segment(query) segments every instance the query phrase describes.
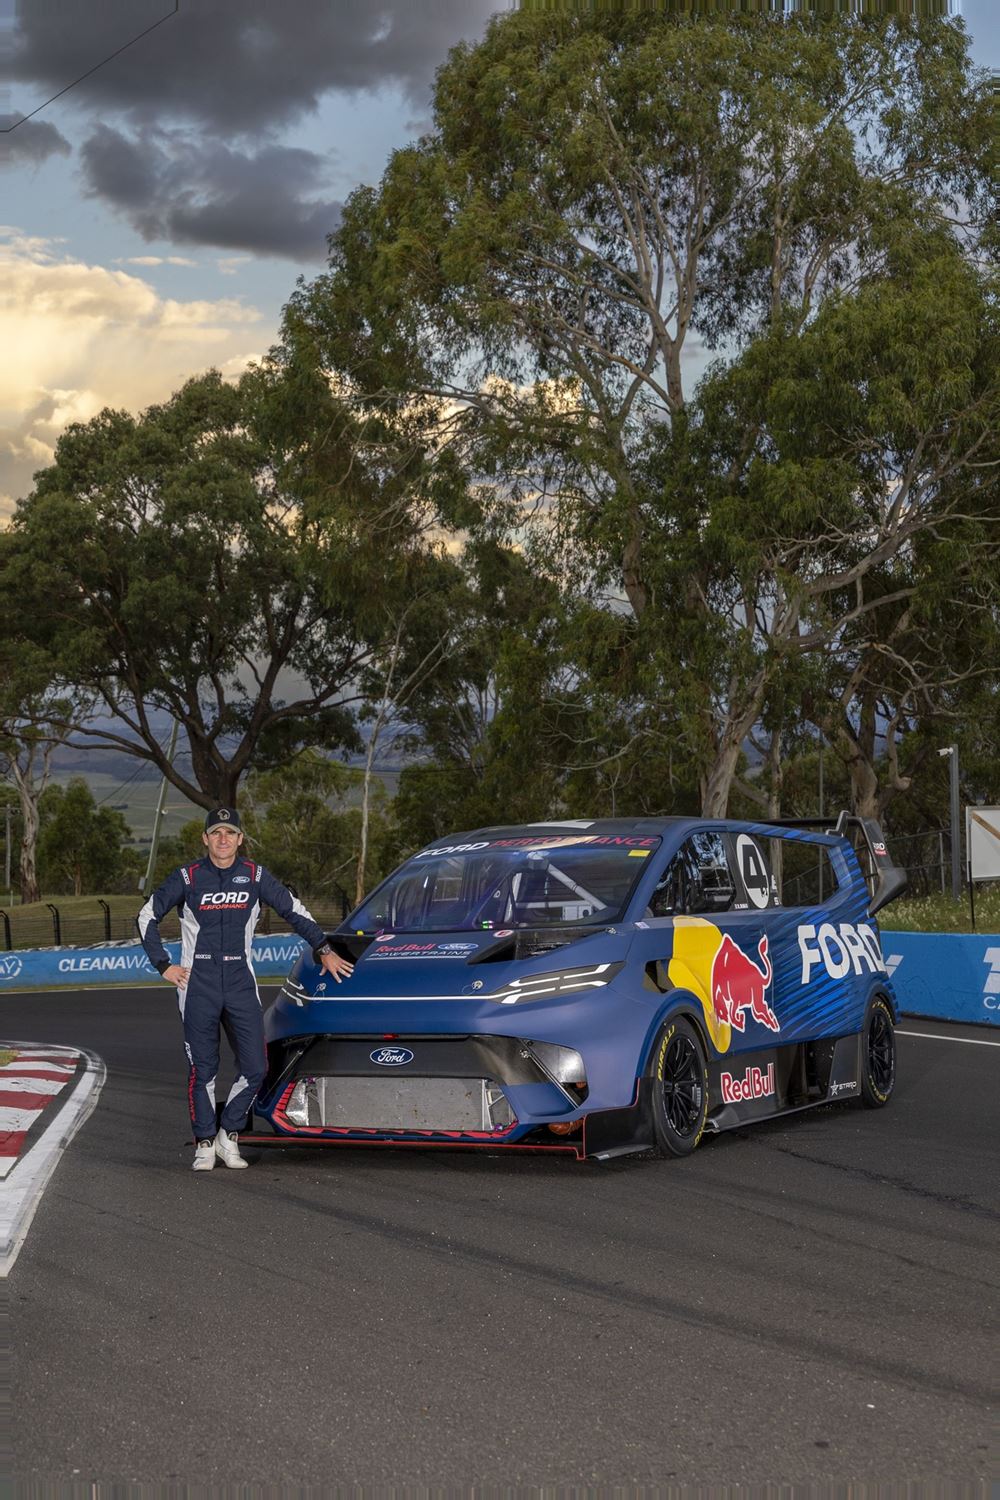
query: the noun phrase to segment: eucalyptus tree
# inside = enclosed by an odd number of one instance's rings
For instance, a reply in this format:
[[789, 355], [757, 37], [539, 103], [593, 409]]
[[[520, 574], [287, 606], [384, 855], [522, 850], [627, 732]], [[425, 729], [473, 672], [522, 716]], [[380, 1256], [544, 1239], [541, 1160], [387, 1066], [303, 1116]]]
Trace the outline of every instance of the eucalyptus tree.
[[15, 601], [8, 598], [0, 614], [0, 775], [16, 792], [20, 813], [21, 834], [18, 866], [21, 903], [39, 901], [38, 848], [41, 815], [40, 802], [51, 782], [53, 757], [86, 711], [87, 704], [60, 691], [51, 663], [43, 652], [14, 642]]
[[[14, 645], [44, 651], [58, 679], [93, 699], [96, 714], [72, 726], [77, 742], [114, 748], [154, 765], [183, 794], [202, 807], [231, 802], [246, 771], [280, 763], [306, 745], [360, 749], [354, 717], [358, 675], [383, 638], [382, 597], [406, 590], [433, 548], [427, 537], [434, 494], [422, 482], [422, 453], [395, 430], [390, 446], [376, 418], [358, 419], [307, 357], [287, 347], [231, 385], [214, 372], [188, 382], [173, 398], [138, 417], [110, 409], [67, 430], [0, 542], [0, 592], [19, 606], [10, 628]], [[189, 759], [171, 760], [165, 747], [170, 720], [183, 727]]]
[[[953, 355], [962, 370], [977, 362], [970, 304], [987, 293], [961, 278], [990, 255], [992, 115], [987, 80], [972, 70], [961, 23], [742, 16], [686, 22], [663, 14], [520, 14], [497, 17], [480, 45], [458, 47], [438, 75], [433, 130], [391, 158], [381, 184], [353, 194], [332, 244], [330, 271], [294, 295], [288, 315], [375, 406], [425, 410], [457, 451], [476, 455], [485, 522], [533, 537], [537, 552], [578, 596], [619, 592], [647, 641], [666, 727], [682, 704], [690, 748], [700, 761], [703, 810], [724, 812], [744, 740], [803, 652], [826, 650], [858, 619], [850, 590], [909, 540], [911, 496], [926, 521], [934, 496], [976, 461], [976, 424], [988, 421], [986, 388], [943, 379], [942, 391], [959, 405], [936, 413], [926, 391]], [[898, 413], [878, 406], [855, 439], [849, 404], [861, 401], [884, 352], [904, 401], [908, 358], [923, 405], [897, 433]], [[947, 304], [935, 328], [914, 264], [874, 343], [865, 325], [912, 255], [945, 267]], [[690, 355], [709, 351], [722, 361], [693, 394]], [[839, 339], [858, 340], [859, 355], [838, 374]], [[820, 394], [833, 387], [839, 425], [831, 434]], [[899, 506], [875, 498], [880, 481], [892, 487]], [[797, 380], [813, 385], [794, 400]]]
[[[810, 674], [811, 716], [850, 759], [855, 806], [872, 813], [879, 798], [873, 766], [876, 741], [887, 739], [890, 769], [899, 730], [973, 673], [996, 672], [995, 653], [968, 649], [994, 637], [1000, 570], [1000, 321], [991, 283], [940, 229], [896, 236], [884, 274], [827, 299], [802, 331], [770, 330], [727, 367], [711, 372], [701, 386], [683, 501], [691, 504], [694, 472], [705, 489], [695, 493], [692, 526], [670, 558], [675, 585], [687, 582], [691, 609], [713, 619], [714, 708], [707, 729], [713, 753], [705, 794], [707, 807], [720, 812], [742, 744], [782, 681], [801, 672], [797, 660], [815, 653], [827, 672]], [[663, 491], [669, 513], [675, 473], [668, 457]]]

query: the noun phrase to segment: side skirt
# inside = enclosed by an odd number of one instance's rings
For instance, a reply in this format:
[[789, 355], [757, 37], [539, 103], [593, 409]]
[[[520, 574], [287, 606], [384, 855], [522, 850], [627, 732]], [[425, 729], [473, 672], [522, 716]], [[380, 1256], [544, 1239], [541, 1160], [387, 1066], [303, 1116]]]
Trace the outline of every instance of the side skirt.
[[709, 1062], [709, 1114], [705, 1129], [714, 1133], [766, 1119], [860, 1096], [861, 1040], [860, 1033], [842, 1037], [793, 1044], [715, 1059]]

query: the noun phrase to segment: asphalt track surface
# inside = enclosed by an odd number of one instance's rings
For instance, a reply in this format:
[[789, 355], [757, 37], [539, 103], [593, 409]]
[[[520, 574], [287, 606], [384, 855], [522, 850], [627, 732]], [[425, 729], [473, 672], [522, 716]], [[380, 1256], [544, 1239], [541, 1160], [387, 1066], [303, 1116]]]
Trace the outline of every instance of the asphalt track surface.
[[899, 1085], [891, 1108], [873, 1113], [839, 1105], [708, 1141], [684, 1163], [636, 1157], [598, 1166], [556, 1158], [343, 1148], [262, 1150], [250, 1171], [191, 1173], [179, 1023], [170, 991], [148, 990], [7, 995], [0, 999], [0, 1036], [86, 1047], [105, 1058], [109, 1075], [97, 1109], [56, 1169], [7, 1286], [14, 1345], [15, 1472], [36, 1482], [165, 1482], [312, 1485], [671, 1485], [828, 1481], [985, 1480], [990, 1472], [991, 1332], [997, 1282], [995, 1132], [1000, 1048], [959, 1042], [1000, 1039], [978, 1029], [909, 1022], [900, 1043]]

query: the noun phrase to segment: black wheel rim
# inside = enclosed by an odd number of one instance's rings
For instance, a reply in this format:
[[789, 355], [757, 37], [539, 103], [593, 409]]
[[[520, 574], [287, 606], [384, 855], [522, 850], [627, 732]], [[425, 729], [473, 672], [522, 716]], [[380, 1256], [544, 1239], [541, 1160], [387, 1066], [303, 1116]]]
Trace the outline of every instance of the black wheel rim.
[[882, 1094], [888, 1093], [892, 1086], [894, 1070], [894, 1040], [892, 1028], [889, 1018], [879, 1006], [872, 1012], [868, 1037], [868, 1054], [869, 1076], [874, 1087]]
[[700, 1061], [695, 1046], [689, 1038], [677, 1035], [669, 1044], [663, 1063], [661, 1080], [664, 1109], [668, 1125], [677, 1136], [684, 1137], [694, 1134], [699, 1124], [703, 1100], [703, 1082]]

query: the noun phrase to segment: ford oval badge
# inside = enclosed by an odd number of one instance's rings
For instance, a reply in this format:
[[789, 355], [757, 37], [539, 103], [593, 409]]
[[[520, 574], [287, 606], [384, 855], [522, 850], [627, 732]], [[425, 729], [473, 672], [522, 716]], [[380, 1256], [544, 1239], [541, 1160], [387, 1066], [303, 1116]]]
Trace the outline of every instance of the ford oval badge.
[[414, 1060], [414, 1053], [406, 1048], [383, 1047], [370, 1053], [370, 1060], [378, 1066], [396, 1067], [408, 1064]]

